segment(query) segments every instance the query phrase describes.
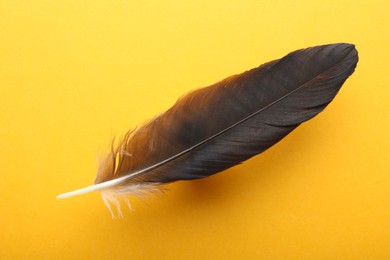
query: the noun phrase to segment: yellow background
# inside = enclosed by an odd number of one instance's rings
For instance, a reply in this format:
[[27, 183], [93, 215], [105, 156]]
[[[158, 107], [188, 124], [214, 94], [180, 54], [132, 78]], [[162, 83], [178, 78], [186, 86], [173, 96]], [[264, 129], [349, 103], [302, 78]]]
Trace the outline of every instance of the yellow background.
[[[388, 1], [163, 1], [0, 1], [0, 165], [1, 169], [0, 194], [0, 259], [390, 259], [390, 137], [389, 103], [390, 97], [390, 22]], [[167, 196], [143, 202], [133, 198], [134, 213], [126, 212], [125, 219], [113, 221], [97, 193], [64, 200], [55, 200], [57, 194], [92, 184], [96, 169], [95, 152], [110, 141], [111, 136], [121, 134], [171, 106], [179, 96], [197, 87], [209, 85], [230, 75], [241, 72], [300, 48], [335, 42], [355, 43], [361, 57], [357, 69], [331, 105], [317, 117], [299, 128], [273, 148], [239, 166], [203, 180], [170, 184]]]

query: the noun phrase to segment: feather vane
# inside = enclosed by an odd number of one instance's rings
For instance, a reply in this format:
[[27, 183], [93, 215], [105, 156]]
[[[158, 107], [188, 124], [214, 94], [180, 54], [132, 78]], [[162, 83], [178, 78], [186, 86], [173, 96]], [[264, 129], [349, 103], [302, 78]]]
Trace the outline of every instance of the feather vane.
[[119, 200], [123, 199], [129, 205], [127, 198], [129, 194], [141, 195], [145, 193], [160, 191], [163, 184], [181, 180], [189, 180], [203, 178], [224, 170], [238, 164], [264, 151], [278, 142], [298, 126], [321, 112], [333, 99], [346, 79], [353, 73], [358, 61], [358, 55], [354, 45], [343, 43], [312, 47], [295, 51], [280, 59], [266, 63], [257, 68], [230, 77], [210, 86], [196, 90], [182, 97], [168, 110], [137, 129], [130, 131], [119, 141], [118, 145], [112, 145], [111, 150], [100, 162], [94, 186], [59, 195], [58, 199], [98, 190], [102, 192], [103, 200], [114, 216], [110, 205], [114, 205], [119, 215], [122, 215]]

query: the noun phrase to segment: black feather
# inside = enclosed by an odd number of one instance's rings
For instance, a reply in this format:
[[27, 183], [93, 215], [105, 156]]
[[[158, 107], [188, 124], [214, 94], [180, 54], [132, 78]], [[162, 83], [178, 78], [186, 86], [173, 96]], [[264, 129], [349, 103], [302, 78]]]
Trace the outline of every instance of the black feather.
[[120, 193], [128, 190], [126, 186], [165, 183], [181, 180], [204, 178], [238, 164], [257, 154], [261, 153], [279, 141], [299, 125], [321, 112], [333, 99], [346, 79], [353, 73], [359, 58], [354, 45], [341, 43], [314, 47], [300, 50], [291, 53], [279, 60], [272, 61], [252, 70], [228, 78], [210, 86], [196, 90], [179, 99], [175, 105], [168, 110], [133, 132], [129, 132], [103, 161], [97, 176], [93, 190], [116, 189]]

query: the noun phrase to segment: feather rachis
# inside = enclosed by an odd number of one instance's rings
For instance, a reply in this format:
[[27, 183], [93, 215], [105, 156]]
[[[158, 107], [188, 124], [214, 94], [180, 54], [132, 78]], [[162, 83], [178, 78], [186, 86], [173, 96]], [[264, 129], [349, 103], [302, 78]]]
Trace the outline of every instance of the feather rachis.
[[[310, 86], [317, 81], [323, 77], [323, 74], [330, 74], [327, 72], [334, 71], [338, 72], [338, 66], [330, 68], [324, 73], [317, 75], [310, 81], [303, 84], [298, 88], [291, 92], [283, 96], [259, 110], [236, 123], [227, 127], [222, 131], [218, 132], [204, 140], [202, 140], [187, 149], [180, 151], [173, 156], [166, 158], [161, 164], [161, 161], [154, 166], [158, 167], [166, 163], [168, 163], [177, 158], [183, 155], [208, 142], [215, 138], [215, 137], [220, 135], [237, 126], [251, 118], [255, 115], [271, 107], [275, 104], [282, 100], [286, 99], [294, 93], [305, 87]], [[191, 103], [186, 100], [186, 96], [177, 102], [173, 108], [183, 102], [187, 105]], [[144, 171], [136, 176], [143, 175], [156, 167], [149, 167], [149, 171]], [[309, 115], [301, 120], [306, 121], [314, 115]], [[230, 81], [236, 77], [234, 76], [229, 78], [224, 81]], [[321, 106], [327, 104], [317, 104], [314, 106]], [[204, 91], [206, 88], [198, 90], [199, 91]], [[191, 99], [193, 99], [194, 95], [190, 95]], [[285, 58], [280, 61], [283, 62]], [[156, 120], [152, 122], [157, 123]], [[333, 96], [336, 93], [332, 93]], [[187, 109], [186, 112], [190, 112]], [[153, 125], [151, 122], [149, 125]], [[152, 138], [148, 140], [154, 140]], [[347, 52], [346, 56], [349, 54]], [[298, 124], [293, 125], [297, 126]]]

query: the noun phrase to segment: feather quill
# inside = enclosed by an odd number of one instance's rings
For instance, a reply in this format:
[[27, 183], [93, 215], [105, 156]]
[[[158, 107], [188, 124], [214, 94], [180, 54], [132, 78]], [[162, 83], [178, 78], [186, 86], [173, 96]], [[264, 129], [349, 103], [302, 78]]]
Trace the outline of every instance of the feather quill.
[[346, 79], [353, 73], [358, 61], [358, 54], [353, 44], [339, 43], [308, 48], [295, 51], [280, 59], [269, 62], [251, 70], [230, 77], [210, 86], [199, 89], [182, 97], [168, 110], [137, 129], [128, 132], [116, 145], [112, 143], [110, 152], [100, 161], [94, 185], [57, 196], [59, 199], [94, 191], [100, 191], [104, 202], [115, 217], [111, 206], [115, 206], [118, 215], [121, 216], [120, 201], [124, 201], [130, 206], [127, 195], [142, 195], [161, 190], [163, 184], [181, 180], [189, 180], [203, 178], [224, 170], [240, 163], [264, 151], [279, 141], [299, 125], [321, 112], [333, 99]]

